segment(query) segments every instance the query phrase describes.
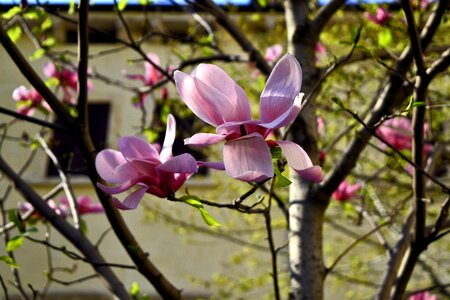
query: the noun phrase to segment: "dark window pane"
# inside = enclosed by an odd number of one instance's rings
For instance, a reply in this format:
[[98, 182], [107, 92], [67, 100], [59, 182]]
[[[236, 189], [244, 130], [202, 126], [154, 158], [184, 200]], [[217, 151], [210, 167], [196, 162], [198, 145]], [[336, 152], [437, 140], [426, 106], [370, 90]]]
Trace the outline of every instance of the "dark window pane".
[[[85, 164], [79, 150], [73, 142], [71, 137], [65, 136], [63, 133], [55, 131], [50, 145], [51, 149], [58, 159], [62, 169], [74, 174], [85, 174]], [[110, 107], [109, 103], [96, 103], [94, 104], [89, 104], [88, 108], [89, 116], [89, 130], [95, 146], [97, 150], [102, 150], [105, 146]], [[47, 176], [58, 176], [58, 173], [50, 159], [47, 168]], [[61, 124], [60, 120], [56, 119], [55, 124]]]

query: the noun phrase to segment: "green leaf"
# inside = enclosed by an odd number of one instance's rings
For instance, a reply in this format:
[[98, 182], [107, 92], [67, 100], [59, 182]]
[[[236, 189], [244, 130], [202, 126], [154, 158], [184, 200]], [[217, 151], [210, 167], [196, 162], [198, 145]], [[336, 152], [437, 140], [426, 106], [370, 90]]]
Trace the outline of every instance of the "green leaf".
[[272, 157], [272, 159], [277, 159], [281, 158], [282, 154], [282, 151], [280, 147], [271, 147], [270, 150]]
[[68, 14], [70, 15], [75, 13], [76, 11], [76, 9], [75, 0], [70, 0], [69, 5]]
[[155, 130], [148, 128], [146, 129], [144, 129], [143, 133], [149, 143], [153, 143], [158, 139], [159, 135], [159, 133]]
[[29, 57], [30, 60], [36, 60], [40, 58], [45, 54], [46, 50], [44, 48], [40, 48], [38, 49], [34, 52], [32, 56]]
[[83, 235], [87, 236], [88, 232], [88, 229], [87, 224], [84, 220], [80, 219], [80, 225], [81, 231]]
[[10, 252], [21, 247], [23, 243], [24, 238], [22, 237], [24, 236], [16, 236], [8, 241], [6, 249], [9, 253]]
[[68, 106], [68, 110], [70, 115], [75, 118], [78, 117], [78, 111], [76, 107], [74, 106]]
[[130, 293], [133, 298], [137, 298], [139, 296], [140, 290], [139, 284], [136, 282], [132, 282], [130, 289]]
[[200, 200], [197, 196], [189, 195], [185, 195], [180, 198], [181, 201], [199, 210], [203, 219], [207, 225], [212, 227], [216, 227], [220, 226], [220, 223], [215, 220], [204, 207], [202, 203], [198, 200]]
[[14, 7], [13, 7], [6, 12], [1, 15], [3, 19], [10, 19], [17, 15], [18, 14], [22, 11], [21, 7], [17, 6], [16, 6]]
[[292, 182], [287, 178], [283, 175], [279, 169], [278, 164], [276, 160], [274, 160], [274, 170], [276, 177], [276, 185], [279, 187], [284, 187], [289, 186]]
[[10, 39], [15, 43], [19, 40], [22, 34], [22, 28], [18, 25], [14, 25], [16, 26], [13, 26], [7, 30], [7, 33]]
[[24, 19], [29, 20], [39, 20], [40, 16], [39, 11], [34, 9], [28, 9], [26, 13], [23, 14]]
[[48, 38], [43, 41], [42, 46], [49, 48], [50, 47], [54, 46], [56, 43], [56, 39], [52, 37], [50, 37]]
[[393, 39], [391, 31], [389, 28], [384, 28], [383, 30], [378, 33], [378, 44], [383, 47], [385, 47], [389, 46], [392, 42]]
[[351, 29], [351, 40], [352, 44], [357, 44], [360, 38], [361, 31], [360, 27], [353, 26]]
[[49, 17], [48, 17], [42, 22], [41, 27], [40, 25], [42, 31], [46, 31], [52, 28], [53, 26], [53, 22], [51, 18]]
[[123, 11], [127, 5], [127, 0], [119, 0], [118, 5], [118, 7], [117, 5], [119, 11]]
[[5, 256], [0, 256], [0, 261], [3, 261], [4, 262], [11, 267], [16, 268], [18, 268], [18, 266], [14, 261], [12, 257], [8, 256], [3, 255]]
[[416, 101], [418, 102], [414, 102], [412, 106], [414, 107], [418, 107], [425, 106], [425, 102], [421, 101]]
[[24, 233], [26, 228], [25, 229], [25, 224], [18, 213], [15, 209], [12, 209], [8, 211], [8, 218], [10, 222], [14, 223], [14, 224], [19, 231], [20, 233]]
[[259, 6], [263, 8], [267, 6], [268, 2], [267, 4], [267, 0], [258, 0], [257, 2]]

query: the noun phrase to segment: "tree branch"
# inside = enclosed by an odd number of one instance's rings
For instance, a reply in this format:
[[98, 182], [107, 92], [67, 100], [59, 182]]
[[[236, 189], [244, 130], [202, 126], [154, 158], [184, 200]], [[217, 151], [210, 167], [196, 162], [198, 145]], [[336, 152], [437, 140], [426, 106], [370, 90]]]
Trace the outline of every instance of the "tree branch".
[[[69, 225], [66, 221], [56, 214], [54, 210], [50, 208], [47, 204], [6, 162], [0, 154], [0, 169], [14, 184], [16, 188], [35, 208], [39, 213], [43, 216], [87, 258], [88, 260], [106, 264], [103, 258], [98, 252], [97, 250], [83, 234]], [[107, 283], [109, 288], [115, 295], [121, 299], [132, 299], [121, 282], [111, 270], [109, 267], [103, 266], [97, 266], [93, 265], [93, 267], [96, 271]]]

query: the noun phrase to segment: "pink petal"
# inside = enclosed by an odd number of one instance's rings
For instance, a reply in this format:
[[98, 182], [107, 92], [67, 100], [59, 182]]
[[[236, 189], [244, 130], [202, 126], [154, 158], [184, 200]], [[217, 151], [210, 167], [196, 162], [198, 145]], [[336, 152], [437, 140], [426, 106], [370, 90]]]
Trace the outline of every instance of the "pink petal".
[[198, 170], [197, 163], [192, 155], [188, 154], [189, 153], [185, 153], [174, 157], [170, 159], [164, 163], [158, 166], [157, 165], [157, 170], [173, 173], [196, 173]]
[[28, 90], [24, 85], [20, 86], [15, 89], [14, 90], [12, 94], [12, 98], [16, 101], [27, 100], [28, 98], [29, 91]]
[[351, 195], [353, 195], [356, 191], [360, 189], [361, 185], [360, 183], [356, 183], [356, 184], [349, 186], [348, 185], [347, 192]]
[[265, 123], [269, 123], [283, 114], [293, 106], [294, 100], [300, 92], [302, 79], [302, 71], [300, 65], [294, 56], [290, 54], [286, 54], [278, 61], [269, 77], [260, 99], [260, 110], [261, 120]]
[[227, 174], [234, 178], [247, 182], [260, 181], [274, 176], [274, 169], [271, 154], [267, 145], [262, 136], [256, 133], [253, 133], [238, 139], [227, 141], [224, 146], [223, 157], [224, 155], [224, 163]]
[[45, 76], [49, 78], [54, 77], [58, 77], [58, 72], [55, 65], [51, 62], [46, 62], [43, 67], [43, 72]]
[[216, 127], [224, 122], [221, 112], [217, 108], [214, 104], [213, 99], [205, 99], [200, 96], [198, 92], [193, 78], [189, 75], [183, 72], [179, 71], [174, 71], [174, 79], [176, 83], [176, 87], [181, 98], [185, 104], [189, 107], [192, 112], [205, 122], [210, 124]]
[[142, 158], [148, 158], [159, 159], [159, 154], [153, 146], [143, 139], [138, 137], [132, 136], [126, 136], [119, 139], [119, 148], [125, 158], [129, 159]]
[[275, 141], [281, 149], [287, 161], [288, 165], [296, 171], [299, 175], [308, 180], [316, 182], [320, 182], [323, 180], [324, 176], [320, 166], [314, 166], [311, 160], [308, 155], [298, 144], [288, 141]]
[[222, 117], [225, 122], [234, 121], [246, 121], [251, 119], [250, 107], [247, 96], [244, 91], [227, 73], [217, 66], [209, 64], [200, 64], [195, 70], [193, 74], [198, 93], [205, 99], [209, 100], [210, 104], [214, 106], [218, 112], [220, 112]]
[[204, 166], [212, 169], [221, 170], [225, 170], [225, 166], [223, 162], [209, 162], [197, 161], [197, 164], [200, 166]]
[[[135, 160], [132, 160], [129, 164], [135, 171], [138, 175], [135, 176], [140, 176], [153, 177], [157, 176], [157, 171], [155, 170], [157, 166], [161, 164], [162, 163], [158, 160], [152, 160], [146, 159], [144, 160], [139, 159]], [[126, 169], [122, 171], [126, 172]]]
[[[145, 62], [145, 83], [150, 86], [156, 84], [158, 80], [159, 73], [158, 69], [148, 62]], [[160, 64], [160, 60], [158, 56], [156, 54], [152, 53], [148, 53], [147, 56], [150, 61], [159, 66]]]
[[272, 46], [268, 48], [267, 47], [264, 57], [264, 59], [269, 62], [273, 62], [280, 56], [283, 51], [283, 46], [279, 44], [276, 44]]
[[198, 133], [200, 134], [196, 134], [190, 138], [184, 140], [185, 145], [199, 146], [200, 147], [211, 145], [221, 141], [225, 139], [227, 137], [224, 135], [217, 134], [203, 133]]
[[133, 80], [138, 80], [143, 82], [144, 84], [145, 80], [145, 79], [143, 75], [141, 74], [131, 74], [127, 73], [127, 71], [126, 70], [122, 70], [122, 74], [127, 78]]
[[128, 210], [135, 209], [138, 205], [145, 194], [147, 190], [147, 187], [143, 187], [136, 190], [130, 194], [125, 198], [123, 202], [121, 202], [117, 199], [112, 197], [112, 201], [115, 206], [119, 209], [124, 210]]
[[107, 181], [113, 183], [119, 183], [123, 182], [123, 177], [119, 176], [118, 178], [114, 170], [119, 166], [123, 164], [128, 163], [127, 162], [121, 152], [109, 149], [100, 151], [96, 157], [95, 163], [97, 171], [102, 178]]
[[108, 194], [118, 194], [123, 192], [129, 189], [135, 185], [136, 185], [145, 179], [144, 177], [137, 177], [125, 182], [118, 186], [113, 187], [107, 186], [98, 182], [96, 184], [98, 188], [99, 188], [103, 191]]
[[301, 104], [304, 94], [300, 93], [295, 99], [293, 104], [289, 109], [269, 123], [264, 123], [258, 124], [261, 126], [267, 128], [273, 129], [280, 128], [294, 121], [300, 112], [301, 108]]
[[165, 137], [162, 149], [160, 153], [160, 158], [161, 162], [164, 162], [168, 160], [173, 156], [172, 153], [172, 148], [175, 138], [176, 133], [175, 131], [176, 123], [174, 117], [170, 114], [169, 113], [168, 117]]

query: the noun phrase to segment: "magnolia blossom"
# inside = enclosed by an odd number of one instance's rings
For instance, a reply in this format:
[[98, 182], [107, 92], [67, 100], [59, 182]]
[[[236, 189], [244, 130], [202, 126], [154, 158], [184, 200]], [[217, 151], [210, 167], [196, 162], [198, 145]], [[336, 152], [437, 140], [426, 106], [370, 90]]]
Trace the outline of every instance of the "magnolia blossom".
[[297, 144], [287, 141], [265, 140], [271, 132], [288, 124], [295, 119], [300, 111], [303, 93], [300, 93], [302, 76], [301, 67], [295, 58], [289, 54], [285, 54], [277, 63], [267, 82], [260, 99], [260, 120], [252, 120], [248, 99], [243, 89], [220, 68], [214, 65], [200, 64], [190, 75], [177, 70], [174, 74], [177, 89], [183, 101], [199, 118], [215, 127], [217, 134], [205, 133], [199, 133], [184, 141], [186, 145], [206, 146], [225, 140], [223, 155], [224, 164], [220, 166], [232, 177], [246, 182], [260, 181], [274, 176], [274, 169], [270, 147], [280, 147], [289, 165], [297, 172], [306, 179], [318, 182], [323, 181], [323, 174], [320, 166], [314, 166], [306, 152]]
[[364, 17], [376, 24], [380, 25], [384, 25], [391, 17], [391, 15], [388, 10], [382, 7], [378, 7], [374, 15], [367, 12], [364, 13]]
[[[47, 205], [52, 209], [53, 209], [56, 214], [64, 218], [68, 216], [70, 211], [67, 206], [57, 204], [54, 200], [50, 200], [48, 202], [47, 200]], [[31, 203], [26, 202], [24, 203], [18, 203], [19, 210], [22, 214], [26, 214], [34, 209], [34, 208]], [[41, 218], [41, 215], [36, 211], [35, 210], [31, 216], [34, 220]]]
[[96, 158], [96, 168], [100, 176], [106, 181], [116, 185], [111, 187], [98, 183], [96, 185], [106, 193], [111, 194], [118, 194], [130, 189], [135, 186], [138, 188], [128, 195], [123, 202], [113, 197], [113, 201], [118, 209], [135, 209], [146, 192], [162, 198], [168, 197], [181, 187], [183, 184], [192, 174], [197, 172], [198, 168], [194, 157], [186, 153], [173, 157], [172, 152], [172, 148], [175, 138], [175, 120], [173, 116], [169, 115], [168, 119], [165, 139], [160, 153], [155, 147], [139, 137], [130, 136], [122, 137], [119, 141], [119, 151], [108, 149], [101, 151]]
[[[99, 204], [93, 203], [89, 196], [83, 195], [76, 199], [78, 206], [78, 211], [80, 215], [84, 215], [94, 213], [101, 213], [104, 211], [103, 207]], [[70, 215], [70, 206], [69, 201], [67, 197], [62, 197], [58, 204], [53, 200], [47, 201], [47, 205], [54, 210], [56, 214], [64, 218]], [[25, 214], [34, 209], [32, 205], [28, 203], [19, 203], [18, 206], [21, 213]], [[40, 214], [36, 211], [34, 211], [31, 217], [37, 218], [41, 218]]]
[[320, 61], [322, 58], [326, 57], [327, 51], [324, 45], [319, 41], [320, 42], [317, 42], [315, 47], [316, 61]]
[[419, 8], [422, 9], [427, 9], [429, 5], [434, 1], [432, 0], [419, 0]]
[[[156, 65], [160, 66], [160, 59], [156, 54], [152, 53], [147, 54], [148, 59], [155, 64], [152, 64], [145, 60], [144, 67], [144, 74], [128, 74], [126, 70], [122, 70], [122, 72], [127, 78], [140, 81], [147, 87], [152, 87], [155, 85], [165, 77], [155, 66]], [[146, 100], [148, 94], [140, 93], [139, 100], [134, 104], [138, 107], [141, 107]], [[161, 94], [162, 99], [167, 98], [168, 94], [167, 88], [163, 87], [161, 91], [162, 95]]]
[[[405, 117], [396, 117], [385, 121], [377, 128], [376, 132], [384, 139], [396, 149], [400, 151], [406, 149], [411, 151], [412, 145], [412, 127], [411, 120]], [[430, 152], [430, 145], [426, 144], [424, 148], [425, 153]], [[425, 123], [424, 128], [424, 135], [428, 127]]]
[[[104, 212], [104, 210], [101, 204], [97, 203], [93, 203], [93, 202], [90, 197], [86, 195], [82, 195], [76, 199], [78, 206], [78, 211], [80, 215], [82, 215], [94, 213], [100, 213]], [[60, 203], [61, 203], [60, 207], [64, 207], [65, 210], [68, 211], [70, 210], [70, 206], [69, 201], [67, 197], [64, 197], [60, 199]]]
[[347, 180], [343, 180], [340, 184], [337, 189], [333, 192], [332, 197], [338, 201], [345, 201], [351, 199], [361, 187], [360, 183], [357, 183], [353, 185], [350, 185]]
[[276, 61], [281, 55], [283, 51], [283, 46], [280, 44], [276, 44], [272, 46], [267, 48], [265, 53], [264, 58], [267, 62], [271, 63]]
[[425, 292], [421, 292], [413, 294], [409, 299], [410, 300], [437, 300], [437, 296], [435, 295], [430, 295], [428, 291], [423, 291]]
[[[62, 102], [72, 104], [76, 104], [76, 99], [73, 94], [78, 91], [78, 75], [76, 70], [71, 70], [65, 67], [58, 67], [52, 62], [45, 62], [43, 69], [44, 74], [49, 78], [56, 78], [58, 81], [58, 85], [61, 89], [63, 94]], [[93, 87], [92, 81], [88, 80], [87, 85], [88, 90], [91, 90]]]
[[41, 95], [33, 88], [28, 89], [24, 86], [19, 86], [14, 90], [12, 94], [12, 98], [17, 102], [17, 111], [24, 115], [31, 116], [34, 112], [36, 108], [41, 108], [47, 111], [51, 111], [51, 109], [47, 103], [43, 99]]

